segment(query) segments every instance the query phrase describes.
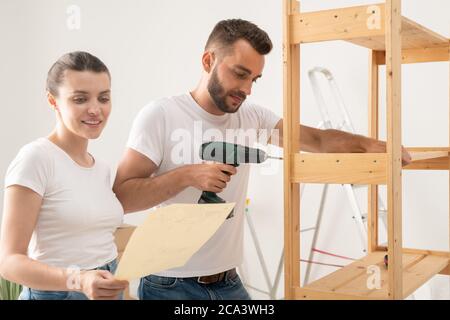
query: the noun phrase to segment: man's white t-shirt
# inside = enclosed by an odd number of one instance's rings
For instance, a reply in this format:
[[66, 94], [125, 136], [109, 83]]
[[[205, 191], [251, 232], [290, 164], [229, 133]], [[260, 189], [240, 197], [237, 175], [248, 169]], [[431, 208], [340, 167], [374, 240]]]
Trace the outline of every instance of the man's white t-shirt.
[[43, 199], [37, 222], [29, 245], [28, 252], [29, 257], [52, 266], [64, 268], [70, 267], [84, 269], [92, 269], [103, 265], [117, 258], [117, 250], [114, 240], [114, 231], [122, 224], [124, 212], [122, 206], [111, 189], [110, 171], [109, 167], [96, 159], [94, 165], [89, 168], [80, 166], [63, 150], [46, 138], [40, 138], [21, 148], [18, 154], [9, 167], [5, 179], [5, 188], [14, 185], [24, 186], [39, 194]]
[[[209, 113], [199, 106], [189, 93], [153, 101], [142, 109], [134, 121], [127, 145], [152, 160], [158, 167], [155, 176], [160, 175], [166, 172], [187, 164], [201, 163], [200, 155], [200, 147], [202, 143], [210, 141], [222, 141], [250, 146], [255, 142], [266, 143], [280, 118], [269, 110], [252, 103], [245, 101], [236, 113], [217, 116]], [[226, 220], [216, 233], [200, 248], [183, 267], [173, 269], [158, 273], [158, 275], [172, 277], [188, 277], [214, 274], [234, 268], [242, 263], [243, 255], [243, 227], [244, 209], [248, 183], [250, 164], [241, 164], [237, 169], [237, 174], [233, 176], [224, 191], [218, 194], [223, 200], [236, 203], [234, 217]], [[164, 206], [175, 203], [198, 203], [202, 191], [193, 187], [189, 187], [174, 197], [159, 205]]]

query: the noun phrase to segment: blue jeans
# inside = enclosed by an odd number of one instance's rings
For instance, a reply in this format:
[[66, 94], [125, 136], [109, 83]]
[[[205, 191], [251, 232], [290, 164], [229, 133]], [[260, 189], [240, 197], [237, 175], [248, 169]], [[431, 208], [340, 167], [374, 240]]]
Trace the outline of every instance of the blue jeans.
[[142, 300], [225, 300], [250, 300], [251, 298], [242, 283], [237, 273], [233, 278], [229, 278], [226, 274], [224, 280], [210, 284], [202, 284], [197, 282], [195, 278], [182, 278], [166, 277], [151, 275], [141, 278], [138, 290], [139, 299]]
[[[31, 289], [23, 286], [23, 289], [18, 299], [19, 300], [88, 300], [87, 296], [80, 292], [70, 291], [48, 291]], [[94, 270], [106, 270], [114, 274], [117, 267], [117, 262], [118, 261], [114, 260], [100, 267], [93, 269]], [[121, 294], [119, 299], [123, 299], [123, 295]]]

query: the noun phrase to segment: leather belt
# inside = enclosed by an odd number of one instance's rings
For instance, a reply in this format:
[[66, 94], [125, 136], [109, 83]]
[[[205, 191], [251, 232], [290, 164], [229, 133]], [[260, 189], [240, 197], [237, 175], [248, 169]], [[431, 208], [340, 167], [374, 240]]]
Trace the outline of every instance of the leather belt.
[[203, 284], [211, 284], [219, 282], [230, 278], [234, 278], [237, 274], [236, 269], [234, 268], [223, 272], [211, 275], [206, 276], [194, 277], [190, 278], [196, 280], [198, 283]]

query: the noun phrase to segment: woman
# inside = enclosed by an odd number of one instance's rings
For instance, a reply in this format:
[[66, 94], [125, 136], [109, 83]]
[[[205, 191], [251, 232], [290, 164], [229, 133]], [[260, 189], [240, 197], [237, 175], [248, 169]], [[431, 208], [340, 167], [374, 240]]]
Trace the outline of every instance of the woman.
[[47, 80], [47, 98], [56, 115], [56, 127], [48, 137], [38, 139], [24, 146], [10, 165], [6, 175], [3, 219], [0, 246], [0, 274], [3, 278], [23, 285], [24, 289], [19, 298], [25, 300], [58, 299], [114, 299], [121, 298], [122, 291], [128, 286], [128, 282], [114, 279], [117, 253], [113, 234], [122, 221], [124, 212], [122, 207], [111, 189], [109, 167], [88, 153], [88, 141], [99, 137], [108, 119], [111, 109], [110, 87], [111, 81], [108, 69], [99, 59], [86, 52], [72, 52], [61, 57], [50, 69]]

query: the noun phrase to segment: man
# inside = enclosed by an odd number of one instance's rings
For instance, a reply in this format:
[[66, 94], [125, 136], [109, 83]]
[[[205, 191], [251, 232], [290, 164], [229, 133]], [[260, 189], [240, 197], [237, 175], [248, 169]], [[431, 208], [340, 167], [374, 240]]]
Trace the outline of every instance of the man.
[[[227, 219], [210, 240], [182, 267], [147, 276], [141, 280], [139, 288], [140, 299], [250, 299], [237, 274], [235, 268], [242, 262], [243, 246], [243, 214], [250, 167], [243, 165], [238, 168], [222, 163], [202, 163], [198, 156], [200, 143], [212, 140], [234, 142], [240, 139], [239, 134], [253, 130], [258, 138], [274, 129], [278, 129], [278, 136], [270, 142], [282, 146], [283, 121], [272, 112], [246, 100], [251, 93], [253, 83], [262, 76], [265, 55], [271, 51], [273, 45], [267, 34], [252, 23], [238, 19], [220, 21], [209, 36], [202, 59], [203, 73], [199, 84], [192, 92], [155, 101], [146, 106], [135, 119], [127, 145], [127, 150], [119, 166], [114, 189], [126, 212], [144, 210], [160, 204], [165, 205], [176, 203], [197, 203], [202, 191], [220, 192], [220, 197], [229, 202], [236, 202], [234, 217]], [[301, 146], [304, 151], [317, 152], [385, 152], [385, 143], [335, 130], [322, 130], [301, 126]], [[404, 161], [409, 162], [409, 155], [404, 151]], [[256, 139], [245, 137], [246, 141]]]

